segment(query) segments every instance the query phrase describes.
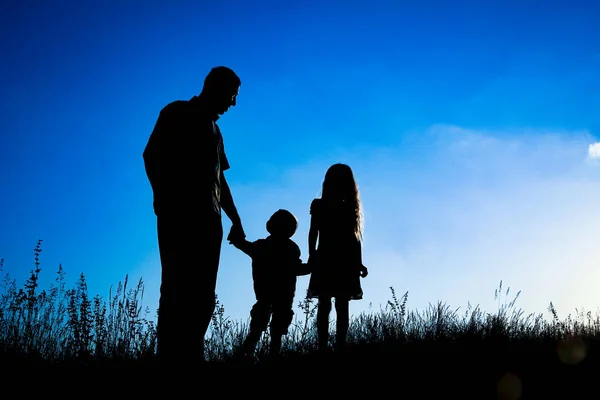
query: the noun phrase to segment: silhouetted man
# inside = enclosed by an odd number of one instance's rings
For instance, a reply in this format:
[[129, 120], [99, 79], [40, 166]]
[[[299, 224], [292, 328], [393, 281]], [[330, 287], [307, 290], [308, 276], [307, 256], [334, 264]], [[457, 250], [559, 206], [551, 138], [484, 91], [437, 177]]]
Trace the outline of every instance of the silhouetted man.
[[205, 78], [202, 92], [188, 100], [177, 100], [165, 106], [161, 111], [143, 154], [146, 173], [153, 191], [153, 206], [157, 221], [158, 240], [162, 270], [157, 330], [159, 360], [170, 364], [174, 361], [204, 361], [204, 336], [209, 326], [215, 305], [215, 292], [223, 233], [221, 208], [233, 223], [227, 240], [245, 238], [243, 228], [223, 172], [230, 167], [225, 154], [222, 135], [216, 122], [231, 106], [235, 106], [241, 80], [231, 69], [221, 66], [212, 69]]

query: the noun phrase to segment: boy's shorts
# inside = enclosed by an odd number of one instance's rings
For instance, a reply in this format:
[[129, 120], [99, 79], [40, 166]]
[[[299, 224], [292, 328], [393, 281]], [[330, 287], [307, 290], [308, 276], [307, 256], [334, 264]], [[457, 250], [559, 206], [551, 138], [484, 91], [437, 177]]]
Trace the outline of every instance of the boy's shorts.
[[284, 305], [265, 303], [259, 301], [255, 303], [250, 312], [251, 318], [250, 326], [252, 330], [266, 331], [269, 324], [269, 320], [271, 320], [271, 325], [270, 327], [271, 333], [284, 335], [288, 333], [288, 330], [293, 320], [294, 312], [288, 304]]

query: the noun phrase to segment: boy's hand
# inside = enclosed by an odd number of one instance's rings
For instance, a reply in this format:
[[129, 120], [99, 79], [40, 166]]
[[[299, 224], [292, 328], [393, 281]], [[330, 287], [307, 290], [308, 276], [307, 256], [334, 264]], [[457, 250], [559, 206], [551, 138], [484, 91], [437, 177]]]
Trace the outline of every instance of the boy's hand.
[[360, 275], [363, 279], [364, 278], [368, 275], [368, 270], [363, 264], [360, 268]]

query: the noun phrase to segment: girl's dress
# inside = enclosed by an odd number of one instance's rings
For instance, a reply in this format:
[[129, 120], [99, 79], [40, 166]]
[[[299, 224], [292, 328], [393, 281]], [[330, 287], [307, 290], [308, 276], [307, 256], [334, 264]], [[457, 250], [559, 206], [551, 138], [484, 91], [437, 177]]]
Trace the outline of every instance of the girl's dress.
[[310, 210], [312, 221], [318, 229], [318, 244], [315, 255], [311, 256], [307, 262], [313, 267], [307, 293], [308, 298], [317, 298], [321, 296], [352, 300], [362, 299], [363, 293], [360, 282], [360, 269], [362, 262], [360, 255], [360, 248], [361, 244], [354, 232], [355, 211], [350, 204], [343, 202], [332, 204], [318, 198], [313, 200]]

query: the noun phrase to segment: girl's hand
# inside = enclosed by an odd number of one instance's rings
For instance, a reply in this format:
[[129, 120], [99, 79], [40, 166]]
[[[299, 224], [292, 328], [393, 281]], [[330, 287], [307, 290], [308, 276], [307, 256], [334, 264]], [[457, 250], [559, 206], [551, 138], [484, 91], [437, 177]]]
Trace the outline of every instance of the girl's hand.
[[361, 265], [360, 270], [360, 275], [363, 279], [364, 278], [368, 275], [368, 269], [363, 265]]

